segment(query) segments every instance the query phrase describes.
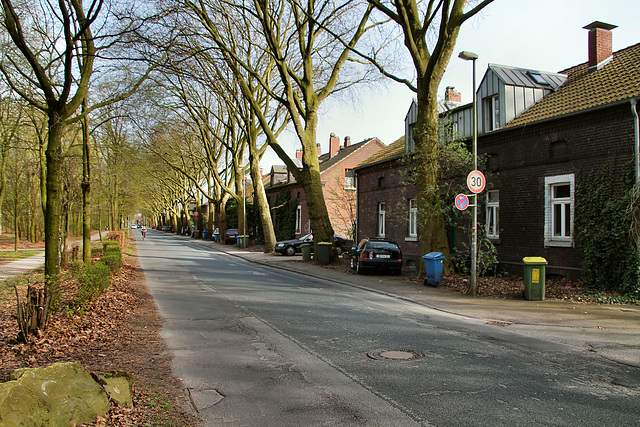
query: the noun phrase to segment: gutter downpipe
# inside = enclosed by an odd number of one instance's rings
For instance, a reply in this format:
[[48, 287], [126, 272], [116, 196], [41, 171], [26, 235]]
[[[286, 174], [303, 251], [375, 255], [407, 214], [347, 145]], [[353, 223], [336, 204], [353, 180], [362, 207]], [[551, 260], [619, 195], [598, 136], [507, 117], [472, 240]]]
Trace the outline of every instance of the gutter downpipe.
[[634, 142], [635, 164], [635, 172], [636, 184], [640, 183], [640, 121], [636, 107], [637, 103], [637, 99], [631, 98], [630, 102], [632, 111], [634, 118], [634, 136], [635, 134]]
[[[635, 168], [636, 186], [639, 185], [640, 179], [640, 122], [638, 114], [636, 107], [638, 101], [634, 98], [631, 98], [630, 102], [632, 111], [634, 118], [634, 136]], [[636, 246], [636, 250], [640, 252], [640, 237], [637, 237]], [[636, 280], [640, 282], [640, 271]]]

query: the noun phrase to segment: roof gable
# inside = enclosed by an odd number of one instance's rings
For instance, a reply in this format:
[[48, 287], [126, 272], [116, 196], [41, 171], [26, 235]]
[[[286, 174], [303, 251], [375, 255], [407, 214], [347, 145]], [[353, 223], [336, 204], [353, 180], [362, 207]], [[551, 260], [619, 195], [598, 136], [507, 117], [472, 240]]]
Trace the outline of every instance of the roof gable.
[[336, 164], [347, 158], [348, 156], [370, 143], [373, 143], [377, 141], [380, 145], [384, 146], [384, 144], [374, 137], [363, 140], [363, 141], [353, 144], [347, 147], [342, 146], [338, 152], [333, 157], [329, 157], [329, 153], [325, 153], [318, 158], [319, 161], [320, 173], [322, 173]]
[[544, 72], [544, 71], [521, 68], [507, 66], [494, 64], [489, 64], [487, 73], [491, 71], [506, 85], [542, 89], [548, 89], [555, 90], [563, 84], [567, 79], [567, 75], [559, 73]]

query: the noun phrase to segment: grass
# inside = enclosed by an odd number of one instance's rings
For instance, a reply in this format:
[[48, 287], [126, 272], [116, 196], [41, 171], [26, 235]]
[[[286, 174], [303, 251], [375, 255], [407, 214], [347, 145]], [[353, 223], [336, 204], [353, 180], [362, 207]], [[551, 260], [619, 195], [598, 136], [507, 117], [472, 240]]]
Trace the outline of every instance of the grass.
[[42, 251], [34, 250], [20, 250], [16, 251], [0, 251], [0, 264], [6, 263], [33, 256], [38, 254]]

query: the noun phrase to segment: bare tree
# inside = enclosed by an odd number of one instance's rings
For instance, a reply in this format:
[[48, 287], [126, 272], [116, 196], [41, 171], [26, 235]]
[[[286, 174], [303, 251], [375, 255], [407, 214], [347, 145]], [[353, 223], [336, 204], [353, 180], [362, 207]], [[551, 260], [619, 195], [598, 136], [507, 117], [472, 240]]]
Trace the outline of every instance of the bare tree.
[[[445, 222], [442, 213], [438, 177], [438, 112], [437, 91], [453, 51], [461, 27], [465, 22], [490, 4], [494, 0], [471, 1], [463, 0], [430, 0], [422, 2], [415, 0], [395, 0], [391, 1], [367, 0], [400, 27], [404, 37], [404, 44], [410, 54], [416, 73], [416, 86], [407, 80], [390, 73], [380, 66], [380, 70], [389, 77], [404, 84], [416, 93], [418, 104], [417, 120], [414, 126], [413, 134], [415, 150], [416, 184], [418, 188], [419, 217], [422, 252], [440, 251], [449, 254], [449, 247], [445, 229]], [[467, 7], [467, 3], [474, 3], [472, 7]], [[362, 55], [373, 61], [374, 58]]]
[[[317, 152], [317, 124], [320, 105], [332, 94], [351, 85], [354, 81], [345, 82], [340, 80], [340, 72], [350, 58], [351, 51], [369, 28], [367, 24], [372, 7], [361, 9], [357, 1], [338, 4], [309, 1], [300, 3], [288, 0], [259, 0], [231, 3], [184, 0], [184, 4], [193, 12], [228, 65], [259, 120], [270, 146], [285, 163], [305, 191], [312, 228], [317, 241], [333, 241], [333, 232], [323, 194]], [[245, 79], [247, 74], [256, 79], [272, 98], [284, 106], [302, 147], [302, 170], [298, 167], [279, 144], [256, 102], [250, 83]], [[240, 56], [234, 49], [234, 40], [242, 37], [237, 28], [250, 35], [252, 44], [263, 48], [269, 55], [278, 74], [278, 82], [276, 86], [261, 79], [250, 58]], [[333, 28], [335, 34], [328, 33], [327, 28]]]

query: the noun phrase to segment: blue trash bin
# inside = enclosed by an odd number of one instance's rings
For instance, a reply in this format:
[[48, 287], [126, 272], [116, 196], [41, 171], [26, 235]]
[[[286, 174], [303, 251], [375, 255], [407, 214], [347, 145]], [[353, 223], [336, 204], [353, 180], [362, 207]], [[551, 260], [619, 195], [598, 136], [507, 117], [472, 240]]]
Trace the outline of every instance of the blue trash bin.
[[442, 252], [432, 252], [422, 256], [425, 261], [425, 267], [426, 275], [425, 284], [438, 287], [442, 285], [443, 266], [443, 262], [446, 257], [444, 256]]
[[205, 228], [205, 230], [203, 230], [202, 234], [202, 238], [206, 240], [208, 236], [208, 232]]

